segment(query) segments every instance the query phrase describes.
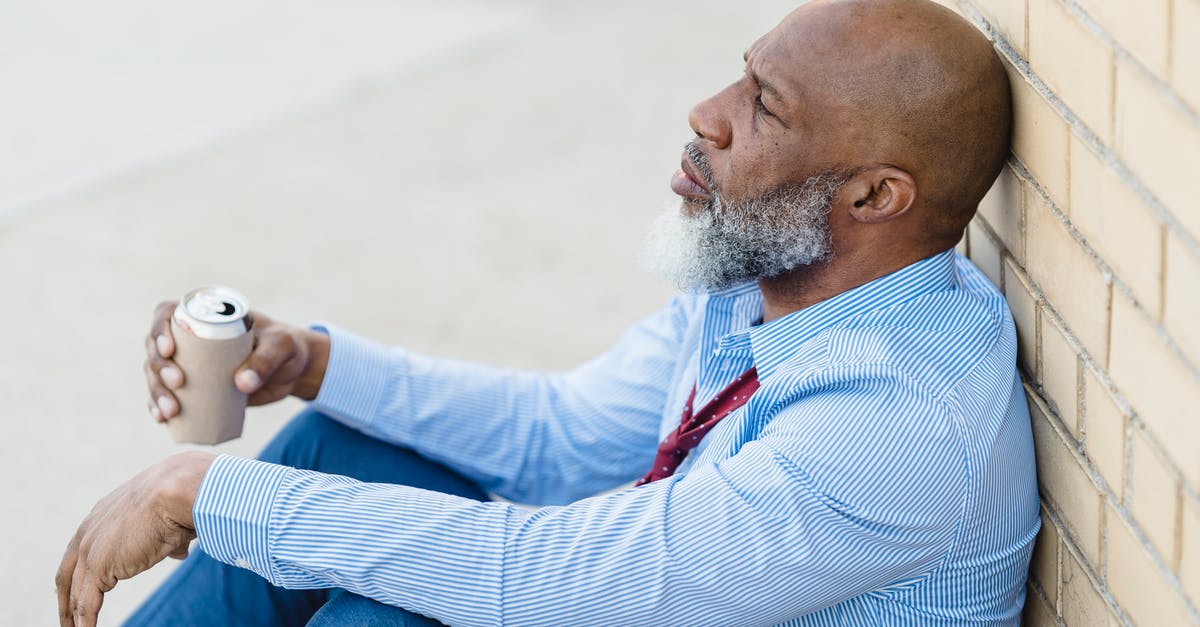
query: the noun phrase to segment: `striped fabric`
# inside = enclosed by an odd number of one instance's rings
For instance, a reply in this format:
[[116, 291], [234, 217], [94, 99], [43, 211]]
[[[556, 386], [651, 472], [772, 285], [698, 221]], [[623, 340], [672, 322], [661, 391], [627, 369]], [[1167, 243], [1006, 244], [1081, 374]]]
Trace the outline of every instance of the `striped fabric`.
[[[456, 625], [904, 625], [1017, 624], [1024, 598], [1023, 583], [1039, 519], [1029, 412], [1015, 368], [1015, 326], [1002, 298], [967, 260], [948, 250], [811, 307], [761, 325], [762, 297], [753, 283], [711, 294], [681, 296], [630, 330], [611, 351], [566, 374], [519, 372], [438, 359], [381, 347], [327, 325], [334, 349], [316, 406], [353, 427], [443, 462], [509, 500], [542, 505], [532, 512], [501, 502], [484, 503], [401, 486], [373, 484], [227, 456], [217, 459], [204, 480], [193, 511], [202, 549], [217, 559], [251, 569], [277, 585], [291, 588], [340, 587]], [[659, 440], [674, 428], [693, 383], [701, 405], [753, 364], [762, 384], [749, 403], [717, 425], [672, 476], [650, 484], [602, 493], [636, 480], [652, 461]]]

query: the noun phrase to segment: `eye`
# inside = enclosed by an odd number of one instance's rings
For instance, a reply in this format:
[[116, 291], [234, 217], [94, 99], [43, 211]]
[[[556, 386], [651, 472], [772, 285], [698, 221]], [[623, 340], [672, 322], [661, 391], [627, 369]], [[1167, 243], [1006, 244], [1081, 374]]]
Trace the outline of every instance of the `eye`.
[[763, 101], [761, 91], [755, 97], [755, 107], [757, 113], [769, 116], [774, 117], [774, 114], [768, 109], [766, 107]]

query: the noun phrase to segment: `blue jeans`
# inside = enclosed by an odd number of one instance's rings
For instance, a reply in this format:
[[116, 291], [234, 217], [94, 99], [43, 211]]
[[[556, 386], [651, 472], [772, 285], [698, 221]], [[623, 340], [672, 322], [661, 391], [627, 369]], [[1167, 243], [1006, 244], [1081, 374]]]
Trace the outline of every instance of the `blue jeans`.
[[[274, 587], [255, 573], [216, 561], [196, 549], [124, 624], [132, 627], [169, 625], [212, 626], [288, 626], [371, 625], [425, 626], [442, 624], [435, 620], [338, 589], [290, 590]], [[487, 494], [468, 479], [405, 448], [383, 443], [310, 409], [300, 413], [264, 448], [259, 460], [352, 477], [363, 481], [407, 485], [487, 501]]]

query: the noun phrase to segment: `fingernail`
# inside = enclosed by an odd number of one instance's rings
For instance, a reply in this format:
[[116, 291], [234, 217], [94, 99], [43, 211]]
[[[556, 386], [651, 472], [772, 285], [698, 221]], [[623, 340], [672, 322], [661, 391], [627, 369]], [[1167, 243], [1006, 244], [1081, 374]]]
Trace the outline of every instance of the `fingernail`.
[[174, 389], [179, 387], [182, 381], [182, 377], [181, 373], [177, 368], [170, 366], [166, 366], [159, 371], [160, 377], [168, 387]]
[[261, 380], [258, 374], [252, 370], [244, 370], [236, 375], [236, 381], [238, 387], [244, 392], [251, 392], [258, 389], [261, 384]]
[[161, 420], [162, 416], [160, 408], [156, 405], [154, 405], [149, 408], [149, 412], [152, 418], [157, 421]]
[[161, 396], [156, 399], [157, 405], [160, 409], [163, 416], [166, 416], [173, 413], [176, 408], [176, 402], [173, 400], [165, 396]]
[[166, 336], [159, 334], [155, 340], [156, 346], [160, 356], [166, 357], [166, 355], [170, 347], [170, 342]]

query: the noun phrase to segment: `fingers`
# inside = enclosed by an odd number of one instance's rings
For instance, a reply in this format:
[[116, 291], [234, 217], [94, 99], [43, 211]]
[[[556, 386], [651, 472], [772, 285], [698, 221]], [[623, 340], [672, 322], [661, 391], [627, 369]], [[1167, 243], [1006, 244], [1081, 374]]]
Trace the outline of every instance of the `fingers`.
[[173, 417], [179, 413], [179, 405], [177, 399], [163, 383], [159, 373], [148, 359], [144, 366], [144, 370], [151, 401], [158, 410], [157, 414], [151, 408], [151, 415], [156, 419], [167, 419]]
[[175, 301], [163, 301], [155, 308], [150, 335], [153, 339], [156, 351], [162, 357], [169, 358], [173, 355], [175, 347], [170, 325], [170, 320], [176, 305]]
[[70, 624], [78, 627], [77, 622], [78, 613], [77, 610], [79, 598], [79, 592], [82, 590], [85, 571], [85, 567], [84, 563], [86, 558], [80, 557], [76, 562], [73, 573], [72, 572], [69, 600]]
[[69, 544], [56, 574], [55, 581], [58, 602], [59, 620], [61, 626], [69, 626], [74, 624], [71, 602], [71, 596], [72, 580], [78, 557], [78, 545], [79, 537], [77, 533]]
[[[291, 381], [276, 381], [276, 374], [288, 375], [292, 367], [280, 372], [282, 366], [297, 356], [300, 345], [286, 327], [275, 325], [266, 328], [260, 332], [254, 349], [235, 375], [235, 386], [244, 393], [252, 395], [260, 390], [268, 382], [279, 384], [291, 383]], [[295, 378], [296, 374], [291, 374], [291, 379]]]
[[179, 402], [170, 390], [180, 388], [185, 382], [184, 373], [169, 358], [174, 354], [175, 346], [170, 327], [170, 318], [175, 306], [175, 302], [167, 301], [158, 305], [155, 310], [150, 332], [145, 339], [146, 360], [144, 369], [151, 402], [148, 406], [148, 411], [153, 419], [159, 422], [163, 422], [179, 413]]
[[101, 608], [105, 589], [101, 581], [89, 572], [85, 566], [80, 583], [80, 588], [75, 594], [75, 601], [73, 616], [75, 627], [95, 627], [98, 620], [98, 614]]

